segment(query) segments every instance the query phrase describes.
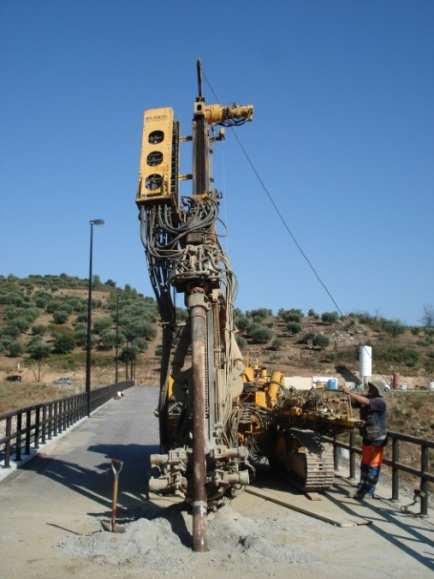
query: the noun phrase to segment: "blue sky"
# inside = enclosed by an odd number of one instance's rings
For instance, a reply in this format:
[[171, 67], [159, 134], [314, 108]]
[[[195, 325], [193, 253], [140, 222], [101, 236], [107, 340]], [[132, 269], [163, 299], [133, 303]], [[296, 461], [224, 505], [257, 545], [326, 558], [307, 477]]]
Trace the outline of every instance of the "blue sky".
[[[96, 1], [2, 0], [0, 7], [1, 104], [0, 111], [0, 185], [2, 204], [0, 223], [0, 274], [67, 273], [86, 277], [89, 218], [104, 218], [107, 224], [96, 231], [95, 272], [151, 295], [138, 229], [135, 197], [143, 109], [172, 105], [185, 133], [189, 134], [195, 86], [194, 58], [203, 57], [206, 73], [222, 101], [255, 104], [255, 121], [241, 128], [238, 133], [292, 229], [344, 311], [369, 311], [416, 324], [421, 317], [423, 304], [434, 303], [434, 73], [434, 3], [390, 1], [225, 1]], [[240, 282], [238, 305], [245, 310], [261, 306], [314, 308], [321, 311], [334, 309], [278, 220], [232, 136], [215, 149], [216, 186], [223, 191], [222, 217], [230, 228], [226, 245]]]

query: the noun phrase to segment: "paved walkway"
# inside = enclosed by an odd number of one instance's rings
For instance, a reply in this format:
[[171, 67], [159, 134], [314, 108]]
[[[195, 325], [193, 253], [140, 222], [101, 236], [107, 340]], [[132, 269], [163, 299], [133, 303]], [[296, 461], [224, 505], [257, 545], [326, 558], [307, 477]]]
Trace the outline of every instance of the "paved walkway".
[[[108, 515], [111, 507], [111, 483], [110, 458], [119, 458], [126, 462], [121, 477], [120, 507], [129, 513], [142, 511], [145, 499], [147, 455], [157, 449], [157, 421], [153, 414], [157, 395], [156, 388], [136, 387], [126, 391], [124, 399], [110, 402], [65, 437], [49, 446], [41, 454], [0, 484], [0, 579], [84, 577], [93, 579], [150, 577], [158, 575], [138, 566], [134, 560], [123, 566], [111, 565], [95, 558], [69, 557], [57, 545], [71, 536], [95, 533], [100, 529], [100, 520]], [[244, 493], [232, 502], [232, 508], [245, 517], [255, 517], [262, 532], [266, 534], [270, 520], [279, 521], [280, 534], [274, 540], [312, 552], [312, 563], [288, 567], [262, 568], [259, 564], [257, 574], [248, 573], [251, 578], [267, 575], [312, 579], [317, 577], [354, 578], [390, 577], [394, 579], [432, 577], [434, 568], [434, 526], [431, 520], [422, 520], [402, 515], [389, 501], [379, 500], [363, 506], [348, 497], [349, 486], [344, 482], [338, 482], [337, 488], [322, 500], [325, 514], [371, 523], [351, 528], [338, 528], [286, 509]], [[240, 577], [244, 574], [239, 560], [222, 569], [212, 562], [212, 554], [193, 560], [190, 574], [178, 573], [181, 577]], [[117, 543], [112, 535], [114, 551]]]
[[88, 562], [83, 561], [65, 562], [64, 555], [55, 548], [57, 544], [67, 533], [89, 533], [99, 528], [99, 521], [111, 508], [111, 491], [112, 477], [109, 458], [121, 458], [124, 462], [124, 471], [121, 476], [120, 508], [133, 511], [142, 505], [145, 492], [145, 468], [148, 453], [157, 451], [157, 419], [152, 415], [156, 405], [156, 389], [136, 387], [126, 391], [124, 399], [111, 401], [61, 440], [55, 442], [0, 484], [0, 514], [1, 524], [0, 547], [0, 578], [7, 579], [29, 577], [59, 577], [77, 574], [88, 569]]

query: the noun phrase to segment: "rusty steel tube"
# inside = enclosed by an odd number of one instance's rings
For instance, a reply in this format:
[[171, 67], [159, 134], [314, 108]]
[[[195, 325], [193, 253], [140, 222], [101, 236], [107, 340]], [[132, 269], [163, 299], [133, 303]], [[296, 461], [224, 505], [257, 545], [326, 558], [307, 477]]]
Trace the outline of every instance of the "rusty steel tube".
[[207, 550], [207, 503], [206, 480], [205, 397], [205, 360], [206, 320], [207, 309], [205, 304], [203, 290], [197, 288], [189, 295], [189, 304], [191, 325], [192, 347], [193, 393], [193, 501], [192, 505], [193, 515], [193, 550], [197, 552], [203, 552]]

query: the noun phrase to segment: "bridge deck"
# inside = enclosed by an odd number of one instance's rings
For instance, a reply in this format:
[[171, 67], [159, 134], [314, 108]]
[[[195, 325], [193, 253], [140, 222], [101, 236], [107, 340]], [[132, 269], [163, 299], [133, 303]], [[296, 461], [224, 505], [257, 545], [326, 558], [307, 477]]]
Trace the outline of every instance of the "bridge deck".
[[[0, 484], [1, 533], [0, 538], [0, 577], [6, 579], [29, 577], [53, 578], [75, 576], [96, 579], [109, 577], [158, 577], [160, 567], [155, 566], [156, 556], [161, 556], [161, 570], [165, 575], [222, 577], [245, 576], [247, 570], [251, 577], [275, 576], [287, 577], [289, 573], [288, 563], [278, 557], [268, 557], [269, 553], [253, 553], [252, 558], [234, 548], [235, 558], [228, 551], [223, 562], [217, 548], [204, 555], [192, 555], [184, 545], [186, 537], [181, 537], [176, 567], [170, 572], [164, 562], [171, 558], [170, 547], [173, 543], [168, 536], [168, 552], [164, 553], [164, 539], [159, 553], [153, 555], [154, 566], [133, 557], [120, 559], [119, 564], [114, 564], [116, 552], [129, 540], [125, 535], [103, 535], [99, 533], [101, 519], [108, 515], [111, 505], [111, 483], [110, 458], [119, 458], [126, 462], [121, 477], [120, 509], [128, 513], [146, 513], [144, 473], [147, 455], [157, 449], [157, 422], [153, 415], [156, 399], [156, 389], [135, 386], [127, 392], [122, 400], [110, 402], [92, 417], [62, 439], [53, 443], [25, 466]], [[233, 519], [247, 521], [259, 533], [267, 536], [266, 548], [270, 551], [279, 546], [298, 553], [290, 568], [291, 576], [303, 578], [324, 577], [348, 578], [395, 577], [430, 577], [434, 568], [434, 527], [432, 519], [417, 519], [400, 514], [396, 505], [382, 499], [361, 505], [349, 497], [349, 488], [345, 481], [339, 481], [335, 489], [313, 507], [306, 498], [288, 494], [290, 501], [337, 519], [371, 524], [341, 528], [314, 519], [245, 493], [232, 502]], [[90, 552], [77, 556], [58, 546], [82, 537], [90, 544], [94, 539], [109, 541], [111, 557], [95, 556]], [[173, 533], [181, 535], [180, 528], [172, 524]], [[281, 490], [274, 488], [272, 492], [284, 495]]]

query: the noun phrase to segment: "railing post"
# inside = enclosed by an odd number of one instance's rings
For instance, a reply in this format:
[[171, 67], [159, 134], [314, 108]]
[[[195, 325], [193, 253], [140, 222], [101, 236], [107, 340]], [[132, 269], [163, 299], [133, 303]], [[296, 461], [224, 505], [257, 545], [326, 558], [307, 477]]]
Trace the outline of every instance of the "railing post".
[[58, 432], [58, 402], [56, 401], [54, 401], [53, 406], [53, 435], [56, 436], [57, 436]]
[[349, 444], [350, 448], [349, 450], [350, 454], [349, 461], [349, 475], [350, 479], [355, 479], [356, 477], [356, 463], [355, 440], [355, 432], [353, 428], [350, 432], [349, 437]]
[[5, 437], [6, 437], [4, 453], [4, 467], [7, 468], [10, 466], [10, 462], [11, 440], [12, 422], [12, 418], [10, 415], [6, 420], [6, 424]]
[[424, 442], [421, 446], [421, 479], [420, 483], [421, 499], [420, 514], [424, 516], [428, 515], [428, 482], [425, 476], [429, 469], [429, 448]]
[[30, 446], [31, 426], [31, 410], [27, 410], [26, 413], [26, 425], [25, 446], [25, 452], [28, 456], [30, 453]]
[[73, 422], [73, 401], [70, 397], [68, 400], [68, 426], [69, 428], [72, 424]]
[[47, 413], [47, 408], [45, 403], [42, 408], [42, 421], [41, 436], [41, 440], [42, 444], [45, 444], [46, 440], [46, 433]]
[[333, 436], [333, 453], [334, 465], [334, 469], [336, 472], [339, 468], [339, 463], [338, 448], [336, 442], [337, 442], [336, 437], [336, 433], [334, 433]]
[[22, 432], [22, 412], [18, 412], [17, 416], [16, 437], [16, 462], [20, 461], [21, 459], [21, 454]]
[[392, 501], [399, 501], [399, 470], [396, 465], [400, 459], [400, 448], [399, 444], [400, 442], [398, 438], [393, 437], [392, 440]]
[[53, 403], [51, 402], [49, 403], [48, 412], [48, 439], [50, 440], [52, 439], [53, 431]]
[[59, 415], [58, 413], [59, 421], [59, 433], [62, 433], [64, 429], [63, 420], [63, 401], [61, 400], [60, 399], [58, 403], [59, 407]]
[[40, 424], [40, 409], [39, 405], [36, 409], [35, 423], [34, 440], [34, 444], [36, 449], [40, 448], [39, 447]]

